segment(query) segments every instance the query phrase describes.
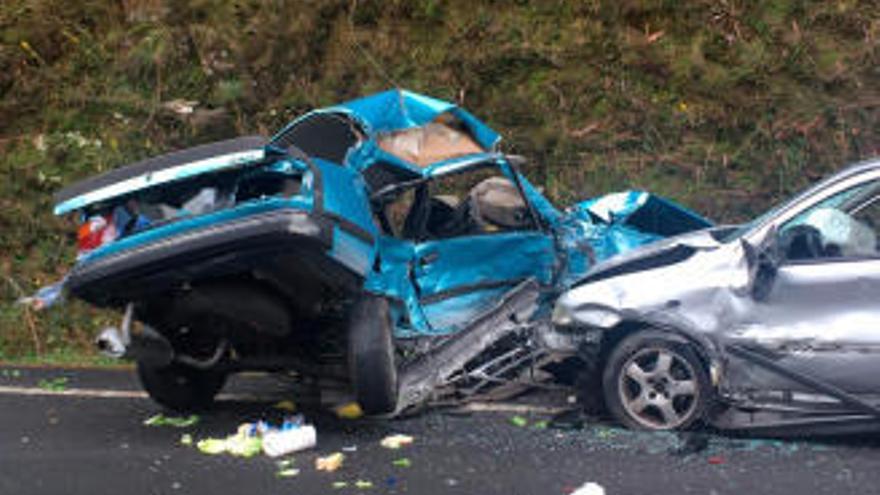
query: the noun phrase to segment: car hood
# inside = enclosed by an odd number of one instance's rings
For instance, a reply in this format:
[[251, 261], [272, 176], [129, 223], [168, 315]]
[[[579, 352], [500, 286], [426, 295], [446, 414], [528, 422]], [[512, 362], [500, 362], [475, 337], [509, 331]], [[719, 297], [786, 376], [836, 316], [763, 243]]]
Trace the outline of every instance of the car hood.
[[631, 273], [650, 270], [682, 262], [698, 251], [711, 250], [716, 249], [720, 244], [712, 234], [715, 228], [708, 228], [690, 232], [644, 244], [600, 262], [595, 265], [586, 276], [573, 285], [577, 287], [613, 277]]

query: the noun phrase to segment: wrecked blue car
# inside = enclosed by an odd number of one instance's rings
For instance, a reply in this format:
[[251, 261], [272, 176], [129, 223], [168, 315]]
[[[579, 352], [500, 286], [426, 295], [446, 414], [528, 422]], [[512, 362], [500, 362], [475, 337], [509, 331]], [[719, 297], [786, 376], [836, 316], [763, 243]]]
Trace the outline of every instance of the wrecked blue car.
[[500, 153], [498, 134], [457, 105], [409, 92], [394, 90], [310, 112], [286, 126], [272, 138], [247, 137], [200, 146], [152, 158], [80, 182], [57, 193], [55, 214], [79, 214], [79, 259], [64, 282], [65, 293], [94, 305], [124, 310], [122, 326], [105, 330], [96, 342], [109, 355], [134, 359], [145, 390], [159, 403], [174, 410], [207, 407], [230, 373], [245, 370], [267, 370], [335, 378], [350, 384], [361, 407], [368, 413], [395, 413], [445, 394], [476, 394], [494, 384], [518, 379], [525, 365], [534, 366], [536, 349], [526, 333], [531, 326], [548, 319], [554, 298], [599, 261], [658, 239], [709, 226], [705, 219], [673, 203], [644, 192], [623, 192], [580, 203], [563, 212], [557, 209], [517, 170], [522, 160]]

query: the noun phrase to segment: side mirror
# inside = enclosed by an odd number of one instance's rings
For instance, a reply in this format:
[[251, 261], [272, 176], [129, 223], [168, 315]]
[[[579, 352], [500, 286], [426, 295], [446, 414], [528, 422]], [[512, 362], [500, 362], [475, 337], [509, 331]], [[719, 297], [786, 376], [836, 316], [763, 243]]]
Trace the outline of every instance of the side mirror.
[[757, 301], [764, 301], [772, 291], [778, 270], [779, 261], [777, 235], [777, 231], [772, 229], [758, 247], [753, 246], [745, 240], [741, 240], [749, 269], [749, 292], [752, 298]]

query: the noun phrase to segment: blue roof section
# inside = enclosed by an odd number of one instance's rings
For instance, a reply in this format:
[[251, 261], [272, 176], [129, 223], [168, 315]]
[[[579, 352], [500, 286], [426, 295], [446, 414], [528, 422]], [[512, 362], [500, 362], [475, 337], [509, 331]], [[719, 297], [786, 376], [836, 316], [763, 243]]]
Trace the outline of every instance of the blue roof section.
[[291, 128], [317, 114], [333, 113], [346, 115], [358, 123], [367, 134], [369, 139], [375, 139], [378, 135], [426, 125], [447, 112], [457, 117], [469, 127], [475, 140], [487, 150], [493, 150], [501, 139], [499, 134], [465, 110], [452, 103], [402, 89], [393, 89], [324, 108], [314, 110], [288, 124], [269, 141], [274, 142], [280, 138]]

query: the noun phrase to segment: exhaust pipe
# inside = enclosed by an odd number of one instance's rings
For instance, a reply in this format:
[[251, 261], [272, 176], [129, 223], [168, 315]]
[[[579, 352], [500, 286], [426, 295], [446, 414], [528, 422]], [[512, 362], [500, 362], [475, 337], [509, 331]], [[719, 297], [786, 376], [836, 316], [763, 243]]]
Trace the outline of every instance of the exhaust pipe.
[[114, 327], [108, 327], [101, 331], [95, 340], [95, 343], [98, 349], [103, 355], [116, 359], [122, 359], [128, 356], [128, 347], [125, 345], [123, 337], [120, 333], [120, 330]]
[[[121, 323], [119, 328], [113, 327], [106, 328], [99, 333], [95, 340], [96, 347], [103, 355], [116, 359], [133, 359], [157, 367], [169, 366], [175, 359], [175, 354], [170, 342], [158, 332], [146, 325], [134, 336], [131, 332], [131, 326], [133, 315], [133, 303], [128, 303]], [[201, 364], [204, 368], [217, 363], [222, 356], [217, 357], [206, 363], [201, 363], [192, 359], [192, 363], [185, 361], [186, 356], [179, 356], [181, 362], [196, 367]], [[223, 352], [227, 349], [224, 345]]]
[[98, 350], [106, 356], [116, 359], [120, 359], [128, 357], [128, 352], [131, 342], [131, 336], [130, 329], [133, 312], [133, 303], [128, 303], [121, 324], [120, 328], [110, 327], [106, 328], [100, 332], [95, 341]]

